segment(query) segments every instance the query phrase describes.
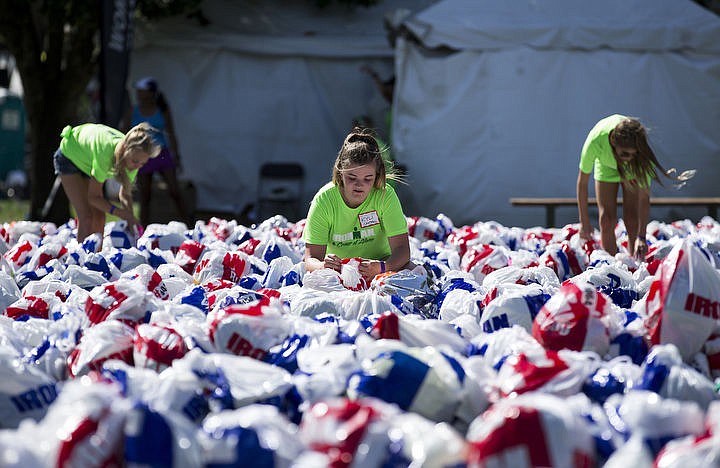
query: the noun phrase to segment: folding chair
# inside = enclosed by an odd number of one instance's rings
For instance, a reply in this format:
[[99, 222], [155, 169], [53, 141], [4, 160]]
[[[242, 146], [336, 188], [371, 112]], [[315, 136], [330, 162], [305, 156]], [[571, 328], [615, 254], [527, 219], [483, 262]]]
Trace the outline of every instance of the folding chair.
[[304, 185], [304, 169], [301, 164], [292, 162], [263, 163], [260, 168], [258, 183], [257, 210], [257, 218], [260, 223], [269, 217], [280, 214], [284, 216], [290, 221], [297, 221], [303, 217], [302, 206], [302, 201]]

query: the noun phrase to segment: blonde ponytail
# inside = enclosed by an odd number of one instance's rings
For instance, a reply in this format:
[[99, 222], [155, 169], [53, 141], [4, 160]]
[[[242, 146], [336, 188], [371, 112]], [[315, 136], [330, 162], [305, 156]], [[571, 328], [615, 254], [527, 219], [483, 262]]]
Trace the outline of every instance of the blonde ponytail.
[[120, 194], [120, 199], [127, 209], [132, 209], [131, 204], [131, 199], [128, 195], [132, 190], [132, 184], [127, 173], [127, 159], [133, 152], [140, 151], [146, 153], [151, 158], [157, 157], [162, 149], [153, 138], [153, 133], [158, 131], [146, 122], [143, 122], [130, 129], [115, 150], [113, 165], [113, 172], [115, 177], [122, 187]]

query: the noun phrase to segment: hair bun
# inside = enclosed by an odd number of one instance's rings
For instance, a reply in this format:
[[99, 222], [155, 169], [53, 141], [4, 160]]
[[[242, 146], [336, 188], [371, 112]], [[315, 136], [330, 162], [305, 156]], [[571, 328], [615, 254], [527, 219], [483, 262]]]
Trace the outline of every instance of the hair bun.
[[369, 144], [375, 144], [376, 142], [372, 129], [367, 128], [355, 127], [352, 132], [348, 135], [346, 139], [346, 143], [352, 143], [359, 142]]

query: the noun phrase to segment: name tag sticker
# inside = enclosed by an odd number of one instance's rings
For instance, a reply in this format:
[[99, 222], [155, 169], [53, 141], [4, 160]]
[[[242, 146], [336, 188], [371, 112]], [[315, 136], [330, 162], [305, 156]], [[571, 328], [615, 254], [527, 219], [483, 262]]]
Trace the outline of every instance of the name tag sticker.
[[365, 228], [371, 226], [380, 224], [379, 217], [376, 211], [374, 209], [373, 211], [362, 213], [358, 215], [359, 221], [362, 228]]

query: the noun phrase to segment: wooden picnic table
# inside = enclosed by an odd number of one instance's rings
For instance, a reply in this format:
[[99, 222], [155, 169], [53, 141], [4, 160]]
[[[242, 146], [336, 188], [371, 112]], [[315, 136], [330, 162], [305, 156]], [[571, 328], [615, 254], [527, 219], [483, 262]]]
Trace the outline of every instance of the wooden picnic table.
[[[546, 227], [555, 227], [555, 209], [560, 206], [577, 206], [576, 198], [564, 197], [551, 197], [547, 198], [537, 197], [519, 197], [515, 198], [510, 198], [510, 203], [514, 206], [544, 206], [546, 211]], [[717, 210], [720, 203], [720, 197], [650, 197], [651, 206], [705, 206], [710, 217], [717, 220]], [[589, 197], [588, 204], [596, 205], [596, 197]], [[622, 198], [618, 198], [617, 204], [622, 206]]]

